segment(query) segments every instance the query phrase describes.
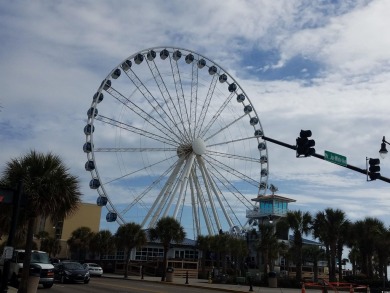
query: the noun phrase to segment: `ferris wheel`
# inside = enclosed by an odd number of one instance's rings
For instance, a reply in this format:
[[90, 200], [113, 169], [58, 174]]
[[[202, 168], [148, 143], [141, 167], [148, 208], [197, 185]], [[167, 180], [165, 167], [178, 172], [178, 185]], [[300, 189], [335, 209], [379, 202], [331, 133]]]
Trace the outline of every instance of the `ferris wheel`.
[[90, 188], [98, 191], [97, 204], [107, 208], [107, 221], [120, 223], [136, 222], [146, 229], [154, 226], [160, 218], [168, 216], [176, 218], [187, 231], [193, 231], [193, 235], [212, 235], [222, 231], [237, 231], [246, 224], [246, 210], [253, 210], [254, 205], [251, 199], [266, 192], [268, 177], [268, 158], [266, 142], [262, 139], [263, 131], [258, 114], [245, 92], [234, 78], [215, 62], [191, 50], [173, 47], [156, 47], [140, 51], [128, 57], [112, 70], [102, 82], [93, 96], [91, 106], [87, 112], [88, 119], [84, 131], [86, 139], [83, 149], [87, 156], [85, 169], [91, 173]]

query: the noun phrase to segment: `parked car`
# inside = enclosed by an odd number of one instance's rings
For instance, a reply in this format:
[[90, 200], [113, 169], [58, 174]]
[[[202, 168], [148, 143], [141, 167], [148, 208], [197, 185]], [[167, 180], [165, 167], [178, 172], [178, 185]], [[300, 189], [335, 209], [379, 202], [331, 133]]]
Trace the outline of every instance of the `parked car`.
[[96, 276], [101, 277], [103, 273], [103, 270], [101, 266], [95, 263], [85, 263], [83, 264], [84, 268], [88, 269], [91, 277], [94, 276]]
[[90, 280], [90, 274], [88, 270], [80, 263], [78, 262], [68, 261], [64, 261], [59, 263], [54, 264], [54, 279], [60, 281], [61, 283], [72, 282], [83, 282], [84, 284], [88, 284]]

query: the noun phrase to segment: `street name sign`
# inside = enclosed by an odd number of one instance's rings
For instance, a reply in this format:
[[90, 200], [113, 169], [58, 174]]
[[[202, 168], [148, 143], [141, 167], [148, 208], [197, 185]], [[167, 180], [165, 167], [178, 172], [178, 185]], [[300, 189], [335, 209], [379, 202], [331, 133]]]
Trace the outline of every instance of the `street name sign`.
[[344, 156], [328, 151], [325, 150], [324, 155], [324, 159], [335, 164], [337, 164], [346, 167], [347, 165], [347, 158]]

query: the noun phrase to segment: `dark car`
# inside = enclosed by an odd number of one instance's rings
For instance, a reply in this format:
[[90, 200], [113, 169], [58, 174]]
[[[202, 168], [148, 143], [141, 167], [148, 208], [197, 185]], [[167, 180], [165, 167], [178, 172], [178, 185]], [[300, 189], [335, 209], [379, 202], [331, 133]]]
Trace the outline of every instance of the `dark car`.
[[85, 284], [89, 283], [90, 279], [90, 274], [88, 270], [83, 267], [83, 265], [78, 262], [71, 262], [65, 261], [67, 262], [62, 262], [55, 264], [54, 271], [54, 279], [60, 281], [61, 283], [72, 282], [82, 282]]

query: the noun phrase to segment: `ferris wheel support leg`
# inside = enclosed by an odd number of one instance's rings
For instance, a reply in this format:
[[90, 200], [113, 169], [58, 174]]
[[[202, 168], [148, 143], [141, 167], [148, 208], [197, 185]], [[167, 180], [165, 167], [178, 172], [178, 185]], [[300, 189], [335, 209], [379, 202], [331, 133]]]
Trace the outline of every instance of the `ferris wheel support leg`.
[[230, 228], [234, 226], [234, 225], [223, 204], [218, 191], [215, 186], [214, 182], [209, 174], [205, 165], [204, 162], [203, 158], [200, 158], [199, 162], [202, 167], [203, 168], [207, 171], [205, 172], [208, 180], [217, 200], [218, 200], [219, 204], [228, 223]]
[[204, 219], [206, 223], [207, 230], [210, 236], [211, 235], [216, 231], [213, 231], [213, 229], [211, 223], [210, 217], [208, 213], [207, 209], [205, 205], [206, 203], [202, 190], [200, 186], [199, 180], [195, 173], [196, 172], [193, 172], [193, 176], [195, 185], [196, 192], [201, 208]]
[[197, 208], [198, 204], [196, 200], [194, 189], [194, 179], [193, 175], [194, 171], [193, 169], [190, 174], [189, 181], [190, 185], [191, 197], [192, 209], [194, 220], [196, 231], [196, 235], [200, 235], [201, 233], [200, 224], [198, 216]]
[[180, 158], [166, 183], [161, 191], [159, 195], [159, 199], [155, 201], [152, 207], [149, 211], [142, 224], [143, 228], [144, 226], [151, 215], [156, 208], [157, 206], [157, 209], [148, 225], [150, 227], [154, 226], [161, 212], [165, 203], [163, 200], [165, 196], [171, 192], [173, 186], [174, 180], [176, 177], [180, 169], [184, 162], [184, 159]]
[[221, 224], [215, 206], [211, 193], [210, 189], [210, 185], [212, 185], [212, 182], [210, 182], [210, 177], [205, 166], [203, 161], [201, 157], [198, 157], [197, 159], [200, 166], [200, 168], [205, 184], [206, 191], [209, 199], [210, 204], [213, 214], [217, 227], [218, 232], [220, 230], [222, 229]]
[[188, 180], [189, 174], [192, 168], [194, 160], [196, 155], [192, 153], [187, 161], [184, 172], [183, 173], [182, 180], [180, 183], [180, 192], [178, 198], [173, 216], [175, 219], [177, 216], [180, 204], [181, 199], [183, 195], [185, 188], [188, 182]]

